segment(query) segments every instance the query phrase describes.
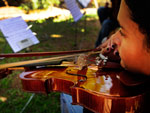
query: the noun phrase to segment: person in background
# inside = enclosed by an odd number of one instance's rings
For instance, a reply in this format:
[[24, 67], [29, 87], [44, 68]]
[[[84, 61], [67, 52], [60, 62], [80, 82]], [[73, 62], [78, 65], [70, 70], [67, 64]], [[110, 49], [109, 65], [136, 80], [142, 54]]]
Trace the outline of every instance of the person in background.
[[112, 31], [114, 31], [117, 27], [118, 29], [119, 25], [117, 21], [117, 16], [119, 9], [120, 5], [120, 1], [122, 0], [111, 0], [111, 6], [110, 3], [106, 2], [105, 6], [103, 7], [99, 7], [97, 12], [99, 17], [99, 20], [101, 25], [101, 29], [100, 29], [98, 37], [95, 44], [95, 47], [98, 47], [102, 42], [102, 40], [110, 35]]

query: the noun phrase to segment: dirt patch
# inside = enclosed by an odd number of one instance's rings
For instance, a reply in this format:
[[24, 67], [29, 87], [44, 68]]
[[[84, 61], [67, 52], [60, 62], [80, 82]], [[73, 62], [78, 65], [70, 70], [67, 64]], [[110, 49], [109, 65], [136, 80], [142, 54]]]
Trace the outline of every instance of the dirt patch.
[[11, 7], [0, 7], [0, 20], [5, 19], [12, 17], [14, 17], [21, 16], [25, 14], [25, 11], [20, 9], [17, 7], [9, 6]]

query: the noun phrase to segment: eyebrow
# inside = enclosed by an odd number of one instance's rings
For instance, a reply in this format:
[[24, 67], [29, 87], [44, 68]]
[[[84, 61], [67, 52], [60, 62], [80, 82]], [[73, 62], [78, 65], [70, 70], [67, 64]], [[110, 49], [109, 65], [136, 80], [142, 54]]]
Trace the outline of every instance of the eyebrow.
[[125, 30], [125, 28], [120, 24], [119, 20], [117, 20], [119, 24], [120, 27]]

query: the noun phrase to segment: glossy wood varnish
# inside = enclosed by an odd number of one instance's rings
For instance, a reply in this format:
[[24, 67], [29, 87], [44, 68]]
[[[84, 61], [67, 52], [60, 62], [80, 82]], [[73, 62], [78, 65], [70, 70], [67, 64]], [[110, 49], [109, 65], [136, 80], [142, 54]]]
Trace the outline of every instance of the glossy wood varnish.
[[[97, 66], [90, 66], [87, 68], [82, 69], [84, 70], [79, 70], [77, 66], [70, 66], [68, 67], [59, 67], [61, 68], [56, 67], [43, 69], [38, 69], [21, 73], [19, 77], [21, 78], [23, 89], [30, 92], [41, 93], [49, 93], [53, 91], [63, 92], [71, 95], [73, 100], [73, 104], [77, 104], [87, 108], [88, 109], [94, 112], [103, 113], [144, 113], [147, 108], [146, 104], [147, 100], [146, 99], [148, 90], [147, 86], [148, 84], [147, 79], [143, 78], [142, 77], [140, 81], [133, 78], [132, 80], [130, 77], [126, 76], [127, 74], [122, 73], [122, 70], [112, 70], [107, 71], [101, 70], [97, 70]], [[83, 80], [86, 78], [79, 76], [75, 76], [65, 73], [69, 70], [70, 73], [77, 74], [85, 75], [87, 76], [87, 80], [82, 82], [79, 80]]]

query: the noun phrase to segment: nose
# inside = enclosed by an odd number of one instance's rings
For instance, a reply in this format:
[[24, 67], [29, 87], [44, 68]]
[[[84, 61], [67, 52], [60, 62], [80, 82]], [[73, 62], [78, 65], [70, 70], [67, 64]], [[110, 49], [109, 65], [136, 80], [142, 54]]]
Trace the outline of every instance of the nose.
[[114, 35], [113, 33], [113, 43], [118, 46], [122, 45], [121, 44], [122, 39], [120, 33], [119, 29]]

